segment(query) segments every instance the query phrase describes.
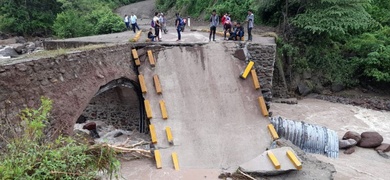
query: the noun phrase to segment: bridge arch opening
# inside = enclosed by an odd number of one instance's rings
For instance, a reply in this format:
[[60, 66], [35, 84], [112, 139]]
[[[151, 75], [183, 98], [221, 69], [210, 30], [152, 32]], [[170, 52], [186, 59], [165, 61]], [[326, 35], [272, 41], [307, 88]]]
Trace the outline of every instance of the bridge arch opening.
[[125, 78], [121, 78], [112, 81], [101, 87], [91, 100], [87, 106], [83, 111], [77, 123], [81, 123], [86, 120], [104, 124], [108, 126], [111, 125], [116, 129], [120, 129], [128, 131], [138, 131], [142, 133], [146, 132], [145, 115], [142, 92], [141, 91], [138, 83], [134, 81]]

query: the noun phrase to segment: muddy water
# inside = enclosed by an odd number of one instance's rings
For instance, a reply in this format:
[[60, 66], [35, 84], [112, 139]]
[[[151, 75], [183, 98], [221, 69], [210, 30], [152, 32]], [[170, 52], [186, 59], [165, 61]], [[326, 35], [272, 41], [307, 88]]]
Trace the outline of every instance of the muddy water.
[[[314, 124], [322, 125], [333, 130], [335, 130], [340, 138], [344, 135], [345, 132], [350, 130], [359, 132], [360, 133], [366, 131], [378, 131], [384, 138], [384, 142], [390, 143], [390, 112], [382, 111], [377, 111], [363, 108], [350, 105], [346, 105], [313, 99], [306, 99], [299, 101], [298, 105], [291, 105], [275, 103], [271, 105], [271, 110], [275, 115], [279, 115], [291, 119], [299, 120]], [[390, 175], [390, 160], [380, 156], [372, 149], [356, 148], [356, 152], [350, 155], [345, 155], [341, 150], [339, 159], [331, 159], [321, 155], [314, 155], [320, 160], [334, 164], [336, 168], [337, 172], [335, 179], [376, 179], [374, 180], [383, 179], [389, 179]]]

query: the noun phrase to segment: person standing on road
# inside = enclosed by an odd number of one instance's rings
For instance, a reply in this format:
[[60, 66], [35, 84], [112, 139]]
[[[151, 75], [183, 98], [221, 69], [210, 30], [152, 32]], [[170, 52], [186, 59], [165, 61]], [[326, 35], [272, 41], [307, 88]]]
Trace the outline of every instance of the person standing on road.
[[248, 17], [247, 15], [246, 21], [248, 24], [248, 41], [252, 41], [252, 30], [254, 26], [254, 15], [252, 11], [253, 10], [248, 10]]
[[177, 41], [180, 41], [181, 39], [181, 34], [183, 23], [182, 21], [184, 20], [180, 17], [179, 13], [176, 13], [176, 17], [175, 24], [178, 35], [178, 37]]
[[158, 14], [160, 13], [156, 12], [154, 18], [153, 16], [152, 25], [153, 23], [152, 27], [154, 28], [155, 32], [155, 34], [157, 41], [161, 41], [160, 39], [160, 35], [159, 31], [160, 33], [160, 28], [161, 26], [159, 20]]
[[130, 30], [129, 22], [129, 18], [127, 14], [125, 14], [124, 18], [124, 22], [126, 26], [126, 29], [129, 30]]
[[137, 28], [139, 32], [140, 29], [137, 24], [137, 17], [134, 13], [130, 18], [131, 23], [132, 27], [134, 33], [136, 33], [136, 28]]
[[163, 33], [164, 31], [164, 34], [167, 34], [168, 30], [167, 32], [166, 25], [166, 19], [163, 13], [161, 13], [159, 19], [160, 23], [162, 27], [161, 28]]
[[213, 41], [215, 41], [216, 27], [217, 27], [219, 23], [219, 18], [217, 14], [216, 16], [216, 12], [215, 8], [212, 12], [212, 16], [211, 14], [209, 21], [210, 19], [210, 30], [209, 41], [211, 41], [211, 36], [213, 36]]

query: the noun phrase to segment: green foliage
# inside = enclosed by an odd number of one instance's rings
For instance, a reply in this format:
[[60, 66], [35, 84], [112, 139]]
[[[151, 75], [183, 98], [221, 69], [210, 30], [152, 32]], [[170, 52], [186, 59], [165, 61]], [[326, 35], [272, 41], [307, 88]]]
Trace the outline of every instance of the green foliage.
[[60, 4], [55, 0], [28, 0], [30, 1], [22, 0], [0, 0], [0, 30], [7, 32], [17, 33], [21, 35], [42, 34], [47, 35], [51, 30], [52, 25], [57, 13], [60, 11]]
[[390, 1], [388, 0], [373, 0], [371, 4], [371, 6], [367, 6], [366, 8], [368, 13], [378, 22], [383, 26], [390, 26]]
[[73, 10], [69, 10], [61, 13], [57, 15], [57, 18], [53, 26], [54, 32], [58, 37], [64, 38], [75, 37], [92, 35], [93, 33], [92, 25], [90, 24], [85, 16], [80, 16], [79, 13]]
[[87, 23], [88, 21], [92, 27], [93, 25], [93, 33], [96, 34], [105, 34], [109, 33], [120, 32], [126, 29], [125, 25], [123, 22], [122, 18], [115, 14], [114, 14], [110, 8], [106, 6], [103, 6], [100, 8], [92, 11], [91, 15], [87, 17]]
[[346, 43], [346, 50], [349, 54], [348, 53], [348, 57], [356, 63], [360, 68], [358, 72], [360, 76], [371, 78], [379, 82], [390, 82], [390, 27], [385, 27], [378, 31], [370, 33], [365, 33], [352, 39]]
[[11, 139], [6, 139], [7, 147], [4, 152], [0, 155], [0, 179], [79, 179], [92, 179], [96, 178], [97, 172], [102, 171], [107, 173], [111, 176], [117, 172], [119, 167], [119, 162], [115, 157], [115, 152], [107, 147], [99, 146], [89, 147], [79, 143], [69, 137], [60, 137], [52, 142], [45, 141], [43, 134], [52, 105], [51, 100], [43, 97], [41, 99], [42, 105], [37, 109], [32, 109], [28, 108], [22, 111], [20, 116], [22, 120], [21, 126], [22, 130], [18, 136]]
[[364, 7], [365, 3], [360, 2], [356, 0], [353, 4], [351, 0], [343, 0], [346, 2], [340, 1], [330, 1], [319, 3], [312, 3], [308, 4], [304, 13], [297, 14], [292, 20], [293, 24], [298, 27], [309, 31], [314, 34], [316, 33], [319, 34], [324, 33], [330, 35], [339, 35], [354, 31], [363, 31], [375, 25], [375, 22], [365, 10]]
[[58, 15], [53, 27], [55, 34], [56, 35], [61, 38], [66, 38], [84, 36], [109, 33], [120, 32], [126, 28], [121, 17], [112, 12], [111, 8], [115, 6], [115, 2], [111, 1], [99, 0], [78, 0], [74, 2], [65, 0], [57, 0], [62, 3], [62, 7], [64, 11]]
[[[167, 11], [172, 8], [174, 8], [180, 12], [184, 16], [189, 15], [192, 17], [197, 18], [205, 13], [204, 19], [208, 20], [209, 16], [214, 8], [217, 12], [217, 14], [221, 15], [225, 13], [229, 12], [233, 21], [244, 21], [247, 15], [247, 12], [250, 8], [256, 12], [257, 8], [256, 8], [259, 0], [249, 0], [245, 1], [239, 0], [222, 0], [224, 1], [218, 0], [213, 1], [207, 0], [157, 0], [156, 5], [159, 11]], [[257, 18], [255, 16], [255, 23], [258, 23]]]

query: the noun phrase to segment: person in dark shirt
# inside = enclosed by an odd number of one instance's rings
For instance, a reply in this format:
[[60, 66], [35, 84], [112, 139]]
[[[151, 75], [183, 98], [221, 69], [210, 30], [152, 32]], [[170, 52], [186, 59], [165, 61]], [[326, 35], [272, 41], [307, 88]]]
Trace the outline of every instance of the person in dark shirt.
[[237, 22], [235, 33], [235, 40], [237, 40], [241, 41], [241, 40], [244, 35], [244, 28], [242, 27], [240, 22]]
[[147, 36], [152, 42], [156, 40], [154, 40], [155, 38], [155, 34], [154, 36], [152, 30], [153, 30], [151, 27], [147, 35]]
[[175, 24], [178, 35], [178, 37], [177, 41], [180, 41], [181, 39], [181, 32], [183, 27], [182, 26], [180, 23], [182, 20], [179, 14], [180, 13], [176, 13], [176, 19]]

